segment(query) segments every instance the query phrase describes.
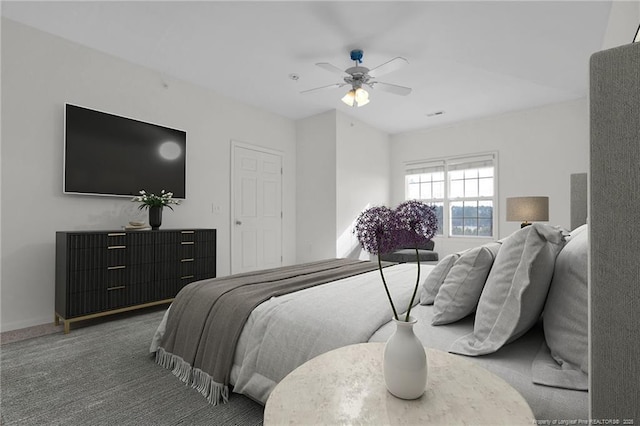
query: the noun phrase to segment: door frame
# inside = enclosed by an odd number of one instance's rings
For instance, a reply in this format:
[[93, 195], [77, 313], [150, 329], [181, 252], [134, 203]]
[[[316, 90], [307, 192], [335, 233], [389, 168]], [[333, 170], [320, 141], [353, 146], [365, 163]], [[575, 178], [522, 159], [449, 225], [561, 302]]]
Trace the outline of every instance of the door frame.
[[236, 231], [235, 220], [235, 198], [236, 194], [235, 175], [235, 166], [236, 148], [247, 149], [280, 157], [281, 171], [280, 202], [280, 209], [282, 213], [281, 218], [280, 236], [281, 258], [282, 265], [284, 253], [283, 247], [284, 211], [283, 207], [284, 201], [283, 197], [284, 193], [283, 189], [284, 165], [284, 153], [281, 151], [232, 139], [230, 146], [231, 151], [230, 160], [230, 225], [230, 254], [229, 258], [230, 264], [230, 273], [233, 274], [238, 272], [233, 270], [235, 250], [235, 236]]

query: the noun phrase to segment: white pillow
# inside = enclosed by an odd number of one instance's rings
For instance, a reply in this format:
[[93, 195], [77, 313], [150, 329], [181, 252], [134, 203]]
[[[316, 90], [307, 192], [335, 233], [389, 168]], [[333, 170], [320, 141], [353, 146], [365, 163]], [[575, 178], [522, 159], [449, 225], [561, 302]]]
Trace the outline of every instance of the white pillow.
[[[580, 232], [574, 231], [570, 240], [557, 257], [553, 276], [543, 313], [543, 323], [545, 339], [553, 361], [545, 363], [534, 363], [532, 367], [533, 381], [540, 384], [571, 389], [584, 390], [588, 389], [588, 258], [588, 233], [584, 229]], [[546, 348], [540, 349], [546, 352]]]
[[460, 320], [475, 311], [486, 280], [501, 245], [500, 243], [495, 242], [469, 250], [460, 256], [447, 275], [435, 298], [432, 325], [439, 325], [446, 324]]
[[439, 289], [453, 265], [460, 256], [457, 252], [446, 256], [434, 267], [423, 283], [420, 295], [420, 305], [426, 305], [433, 304]]
[[589, 230], [588, 229], [587, 224], [583, 224], [572, 231], [570, 233], [568, 237], [567, 236], [567, 241], [569, 241], [585, 231]]
[[565, 243], [561, 228], [535, 223], [515, 232], [505, 240], [499, 251], [480, 298], [476, 313], [473, 333], [460, 338], [451, 345], [450, 352], [474, 356], [493, 353], [505, 344], [516, 339], [527, 331], [540, 317], [554, 270], [555, 259]]

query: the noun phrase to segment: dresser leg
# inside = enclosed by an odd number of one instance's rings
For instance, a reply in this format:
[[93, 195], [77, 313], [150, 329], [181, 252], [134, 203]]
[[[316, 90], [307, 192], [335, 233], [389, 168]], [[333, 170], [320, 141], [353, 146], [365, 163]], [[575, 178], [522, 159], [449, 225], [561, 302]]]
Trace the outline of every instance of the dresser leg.
[[68, 334], [70, 331], [70, 322], [72, 321], [67, 320], [56, 313], [55, 314], [54, 321], [54, 325], [58, 326], [59, 324], [60, 326], [60, 321], [61, 319], [64, 327], [64, 334]]

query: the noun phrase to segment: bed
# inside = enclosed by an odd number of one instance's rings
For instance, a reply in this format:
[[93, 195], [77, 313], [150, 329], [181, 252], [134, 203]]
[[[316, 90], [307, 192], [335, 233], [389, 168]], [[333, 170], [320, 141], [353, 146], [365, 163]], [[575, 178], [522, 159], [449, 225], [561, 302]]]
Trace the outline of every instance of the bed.
[[[569, 233], [556, 227], [534, 223], [504, 239], [444, 257], [437, 265], [421, 265], [420, 295], [410, 313], [419, 320], [414, 330], [425, 346], [467, 357], [504, 379], [524, 396], [538, 420], [588, 420], [587, 364], [587, 233], [586, 224]], [[189, 284], [167, 311], [155, 334], [150, 348], [159, 364], [172, 370], [175, 375], [198, 390], [214, 404], [226, 401], [229, 387], [263, 404], [276, 384], [295, 368], [311, 358], [333, 349], [355, 343], [384, 341], [394, 332], [389, 303], [381, 283], [377, 263], [340, 259], [313, 263], [310, 268], [322, 271], [323, 279], [291, 292], [279, 289], [259, 303], [245, 295], [265, 286], [261, 280], [274, 281], [280, 269]], [[416, 279], [416, 264], [385, 264], [384, 273], [396, 306], [409, 306]], [[285, 277], [301, 274], [307, 282], [314, 273], [306, 273], [308, 264], [287, 268]], [[246, 318], [232, 319], [231, 313], [239, 310], [240, 305], [250, 305]], [[232, 344], [225, 344], [212, 334], [233, 334]], [[333, 277], [335, 270], [345, 267], [352, 270], [344, 277]], [[229, 367], [220, 372], [215, 364], [226, 356]], [[211, 304], [201, 294], [213, 290], [217, 301]], [[215, 313], [209, 306], [222, 305], [222, 313]], [[240, 278], [249, 280], [250, 285], [235, 285]], [[188, 349], [180, 348], [190, 341]], [[223, 304], [218, 293], [224, 294]]]

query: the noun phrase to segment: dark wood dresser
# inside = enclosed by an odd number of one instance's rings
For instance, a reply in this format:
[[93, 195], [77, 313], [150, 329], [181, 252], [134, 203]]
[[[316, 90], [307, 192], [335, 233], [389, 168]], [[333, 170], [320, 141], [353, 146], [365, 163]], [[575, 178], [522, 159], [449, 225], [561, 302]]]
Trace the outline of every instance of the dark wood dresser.
[[191, 282], [216, 277], [216, 229], [181, 229], [177, 230], [132, 231], [76, 231], [56, 232], [55, 324], [63, 320], [65, 333], [69, 332], [70, 323], [88, 319], [171, 302], [180, 289]]

